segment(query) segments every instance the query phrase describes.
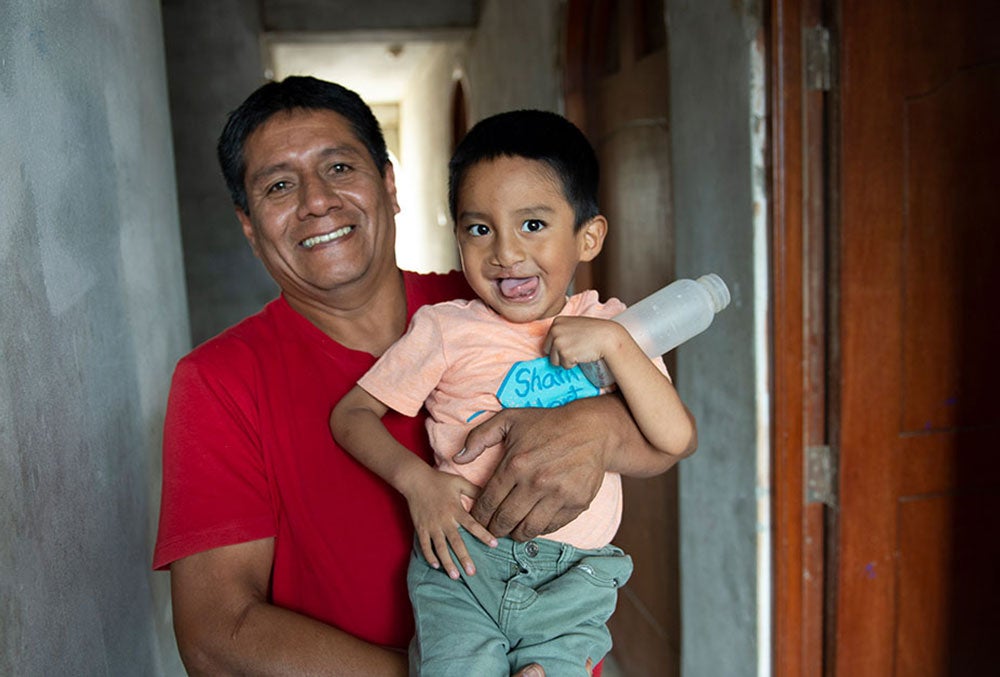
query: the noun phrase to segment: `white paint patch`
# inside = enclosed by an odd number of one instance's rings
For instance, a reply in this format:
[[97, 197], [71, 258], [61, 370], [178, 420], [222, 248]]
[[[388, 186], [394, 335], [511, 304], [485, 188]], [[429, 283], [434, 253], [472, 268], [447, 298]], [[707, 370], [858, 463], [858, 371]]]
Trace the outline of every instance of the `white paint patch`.
[[750, 43], [750, 93], [751, 117], [750, 121], [752, 198], [753, 202], [754, 310], [753, 334], [755, 358], [756, 430], [756, 483], [755, 490], [757, 523], [756, 532], [757, 564], [757, 677], [770, 677], [773, 668], [771, 659], [772, 595], [771, 455], [769, 317], [769, 282], [767, 164], [766, 55], [764, 36], [760, 33]]

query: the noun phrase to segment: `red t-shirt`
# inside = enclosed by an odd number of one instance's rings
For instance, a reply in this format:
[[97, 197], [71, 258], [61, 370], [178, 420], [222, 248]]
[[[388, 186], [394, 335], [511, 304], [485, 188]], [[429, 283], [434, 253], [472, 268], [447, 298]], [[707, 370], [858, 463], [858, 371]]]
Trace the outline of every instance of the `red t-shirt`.
[[[162, 504], [153, 568], [164, 569], [177, 559], [220, 546], [273, 537], [275, 546], [271, 593], [273, 603], [328, 623], [375, 644], [405, 647], [413, 633], [412, 616], [406, 592], [405, 573], [412, 542], [412, 528], [404, 499], [342, 450], [333, 439], [327, 423], [333, 407], [375, 361], [373, 355], [341, 347], [279, 298], [254, 315], [195, 349], [177, 364], [170, 393], [164, 429]], [[409, 317], [421, 306], [470, 295], [462, 274], [427, 275], [404, 273]], [[422, 417], [408, 418], [390, 411], [383, 422], [402, 444], [429, 459], [430, 451]]]

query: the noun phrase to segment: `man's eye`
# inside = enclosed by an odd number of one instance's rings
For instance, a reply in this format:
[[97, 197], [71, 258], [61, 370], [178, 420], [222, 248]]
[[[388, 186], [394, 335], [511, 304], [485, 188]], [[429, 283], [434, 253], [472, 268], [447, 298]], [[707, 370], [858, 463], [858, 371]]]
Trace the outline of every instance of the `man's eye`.
[[537, 232], [545, 228], [545, 224], [543, 221], [532, 219], [530, 219], [523, 222], [522, 227], [522, 231], [527, 232]]
[[269, 186], [266, 192], [269, 194], [279, 193], [288, 190], [290, 186], [290, 182], [286, 181], [279, 181]]
[[480, 237], [489, 234], [490, 230], [489, 227], [483, 224], [474, 224], [467, 227], [467, 232], [473, 237]]
[[339, 174], [345, 173], [351, 169], [350, 165], [343, 163], [336, 163], [330, 166], [330, 173]]

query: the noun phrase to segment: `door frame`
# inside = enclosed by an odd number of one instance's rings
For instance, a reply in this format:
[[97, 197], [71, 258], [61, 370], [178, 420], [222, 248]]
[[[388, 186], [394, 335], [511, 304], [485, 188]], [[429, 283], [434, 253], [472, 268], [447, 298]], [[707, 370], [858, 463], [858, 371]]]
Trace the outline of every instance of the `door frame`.
[[[772, 480], [774, 588], [772, 663], [775, 677], [824, 675], [829, 591], [827, 569], [832, 553], [828, 547], [829, 523], [834, 515], [829, 505], [806, 493], [811, 459], [831, 462], [829, 406], [832, 307], [830, 295], [835, 291], [831, 262], [830, 159], [827, 121], [832, 93], [808, 85], [808, 31], [825, 23], [823, 0], [773, 0], [767, 19], [770, 45], [772, 294], [773, 364], [772, 402], [773, 438]], [[824, 500], [831, 504], [836, 499], [828, 493]]]

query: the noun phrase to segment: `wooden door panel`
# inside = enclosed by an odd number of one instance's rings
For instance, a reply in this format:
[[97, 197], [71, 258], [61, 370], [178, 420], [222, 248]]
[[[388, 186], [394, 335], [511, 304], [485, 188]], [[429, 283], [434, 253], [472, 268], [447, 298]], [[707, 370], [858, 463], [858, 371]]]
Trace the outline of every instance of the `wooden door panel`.
[[931, 676], [946, 674], [948, 645], [949, 594], [948, 583], [952, 556], [951, 545], [952, 499], [944, 494], [920, 500], [900, 502], [898, 506], [899, 544], [898, 569], [900, 622], [897, 634], [896, 653], [899, 657], [898, 674], [914, 677], [921, 675]]
[[1000, 67], [958, 70], [931, 91], [908, 97], [905, 107], [905, 168], [903, 316], [903, 432], [918, 432], [997, 422], [1000, 417], [992, 394], [1000, 377], [1000, 361], [994, 357], [997, 342], [992, 309], [1000, 306], [997, 264], [1000, 259], [1000, 229], [996, 228], [997, 160], [1000, 155]]
[[996, 566], [1000, 549], [995, 535], [1000, 525], [1000, 466], [995, 449], [1000, 448], [1000, 363], [995, 356], [1000, 226], [995, 203], [1000, 185], [1000, 51], [988, 37], [1000, 22], [1000, 3], [975, 0], [955, 2], [843, 0], [842, 5], [839, 152], [839, 259], [840, 264], [838, 442], [840, 457], [840, 512], [838, 517], [834, 651], [836, 675], [979, 675], [996, 669], [993, 643], [1000, 628]]

